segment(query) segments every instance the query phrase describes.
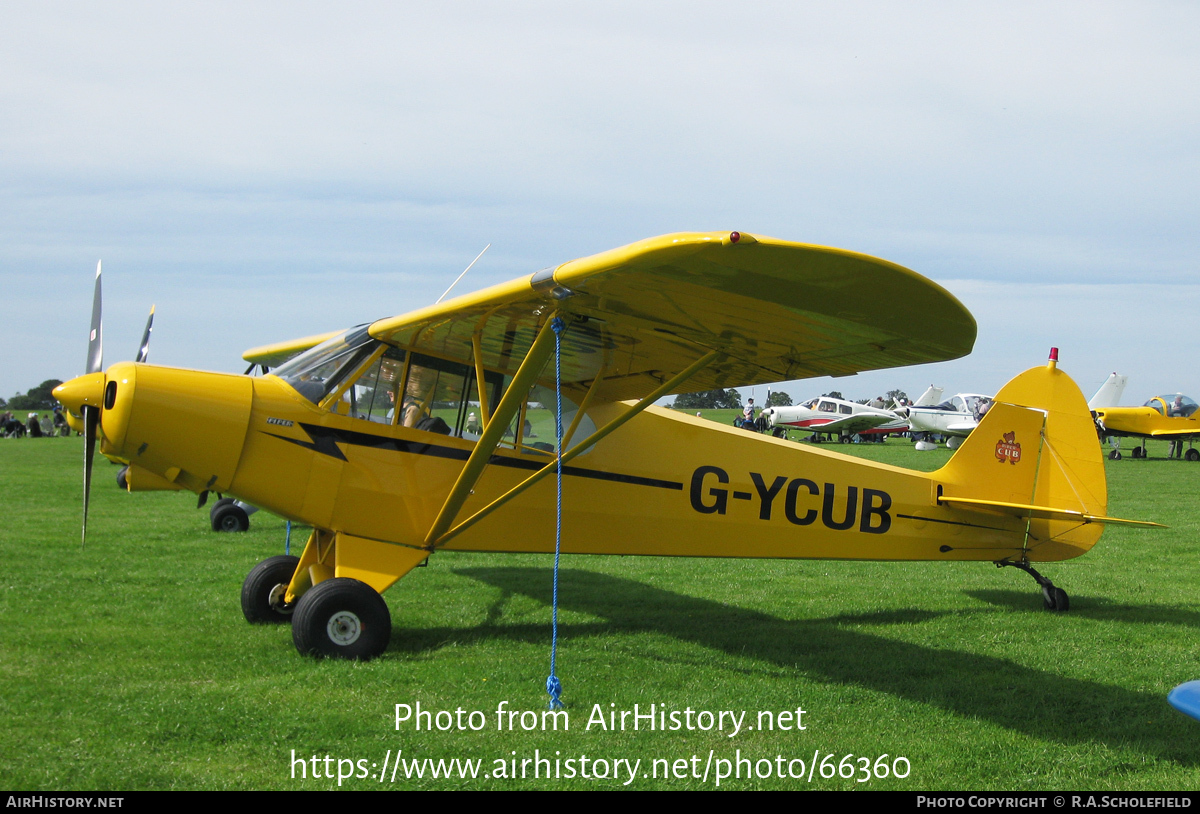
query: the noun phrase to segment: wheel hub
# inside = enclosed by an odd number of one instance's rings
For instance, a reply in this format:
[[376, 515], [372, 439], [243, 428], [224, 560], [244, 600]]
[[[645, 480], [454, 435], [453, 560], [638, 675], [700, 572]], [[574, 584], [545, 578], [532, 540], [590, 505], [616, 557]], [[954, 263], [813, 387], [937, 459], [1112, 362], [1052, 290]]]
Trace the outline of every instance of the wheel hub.
[[362, 623], [358, 616], [351, 611], [341, 611], [332, 615], [327, 624], [326, 631], [331, 641], [340, 646], [347, 646], [356, 642], [362, 633]]
[[285, 598], [288, 587], [288, 583], [279, 583], [271, 590], [268, 598], [268, 602], [271, 608], [277, 612], [284, 615], [291, 615], [294, 609], [294, 605], [286, 603]]

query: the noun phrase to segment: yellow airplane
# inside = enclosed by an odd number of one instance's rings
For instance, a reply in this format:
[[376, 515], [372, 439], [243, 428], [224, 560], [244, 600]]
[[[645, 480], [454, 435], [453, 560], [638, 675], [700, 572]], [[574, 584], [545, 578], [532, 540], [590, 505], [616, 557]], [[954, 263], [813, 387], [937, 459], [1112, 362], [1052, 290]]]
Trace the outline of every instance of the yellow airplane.
[[[1141, 447], [1133, 447], [1132, 458], [1146, 458], [1146, 439], [1153, 438], [1171, 440], [1172, 446], [1168, 457], [1184, 457], [1190, 461], [1200, 461], [1200, 451], [1192, 446], [1195, 438], [1200, 437], [1200, 414], [1197, 403], [1183, 394], [1169, 394], [1153, 397], [1140, 407], [1098, 407], [1094, 409], [1097, 427], [1104, 437], [1133, 437], [1142, 439]], [[1109, 458], [1117, 460], [1122, 456], [1117, 446], [1110, 452]], [[1185, 439], [1189, 442], [1185, 453], [1182, 446]]]
[[[554, 552], [557, 464], [562, 464], [562, 551], [573, 553], [673, 556], [981, 561], [1022, 569], [1038, 580], [1047, 609], [1067, 610], [1068, 596], [1030, 565], [1080, 556], [1097, 543], [1103, 523], [1135, 523], [1106, 517], [1106, 478], [1091, 416], [1076, 385], [1052, 362], [1015, 377], [997, 396], [994, 408], [944, 467], [932, 473], [910, 471], [742, 431], [651, 405], [668, 394], [832, 375], [957, 358], [971, 351], [977, 326], [963, 305], [941, 287], [903, 267], [861, 254], [733, 232], [669, 234], [570, 262], [406, 314], [353, 328], [320, 342], [263, 377], [238, 376], [131, 363], [95, 368], [55, 390], [88, 428], [85, 468], [98, 433], [104, 452], [130, 461], [129, 490], [180, 489], [226, 493], [314, 529], [300, 557], [272, 556], [248, 573], [240, 598], [248, 622], [290, 622], [298, 651], [366, 660], [384, 652], [391, 633], [390, 613], [380, 593], [437, 551]], [[253, 363], [289, 356], [310, 339], [247, 351]], [[552, 407], [562, 392], [561, 423]]]

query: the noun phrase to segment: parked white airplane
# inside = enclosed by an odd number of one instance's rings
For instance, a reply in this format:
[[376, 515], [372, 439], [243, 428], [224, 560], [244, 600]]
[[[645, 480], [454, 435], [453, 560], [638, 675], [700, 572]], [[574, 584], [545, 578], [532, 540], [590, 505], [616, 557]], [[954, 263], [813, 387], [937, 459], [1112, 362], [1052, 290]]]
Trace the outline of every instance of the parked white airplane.
[[840, 436], [843, 443], [849, 443], [853, 435], [874, 431], [879, 432], [886, 425], [895, 425], [895, 428], [887, 431], [903, 431], [905, 422], [891, 411], [823, 395], [795, 406], [774, 406], [765, 408], [760, 416], [765, 417], [769, 428], [792, 428]]
[[[958, 447], [962, 441], [977, 425], [979, 420], [991, 405], [991, 397], [982, 394], [960, 393], [948, 400], [931, 406], [920, 406], [916, 405], [896, 410], [899, 414], [907, 418], [911, 431], [915, 434], [939, 434], [948, 436], [947, 446], [953, 449]], [[932, 445], [927, 446], [919, 444], [918, 449], [933, 449]]]

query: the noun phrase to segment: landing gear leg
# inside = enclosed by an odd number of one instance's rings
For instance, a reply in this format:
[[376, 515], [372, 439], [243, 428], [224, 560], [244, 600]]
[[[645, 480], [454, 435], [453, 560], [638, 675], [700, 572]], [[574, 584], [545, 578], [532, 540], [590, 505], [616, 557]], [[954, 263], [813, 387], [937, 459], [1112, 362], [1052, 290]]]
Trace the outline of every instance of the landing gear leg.
[[1042, 591], [1045, 609], [1053, 611], [1064, 612], [1069, 610], [1069, 598], [1065, 591], [1055, 586], [1050, 580], [1043, 576], [1026, 562], [1022, 561], [1017, 562], [1004, 560], [994, 562], [998, 568], [1009, 567], [1014, 567], [1024, 571], [1036, 580]]

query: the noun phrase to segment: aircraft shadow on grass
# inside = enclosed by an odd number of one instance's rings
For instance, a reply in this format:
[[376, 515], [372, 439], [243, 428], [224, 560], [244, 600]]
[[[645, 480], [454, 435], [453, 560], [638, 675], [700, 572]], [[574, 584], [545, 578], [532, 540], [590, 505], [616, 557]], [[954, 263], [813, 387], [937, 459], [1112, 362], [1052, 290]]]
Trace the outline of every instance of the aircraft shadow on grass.
[[[1140, 624], [1169, 624], [1200, 629], [1200, 612], [1193, 609], [1175, 606], [1126, 604], [1115, 602], [1103, 597], [1092, 597], [1074, 593], [1071, 598], [1070, 616], [1104, 620], [1118, 619], [1122, 622]], [[1030, 592], [997, 589], [968, 591], [964, 593], [977, 600], [994, 606], [1018, 610], [1031, 610], [1036, 608], [1037, 598], [1031, 598]]]
[[[831, 617], [823, 620], [796, 621], [661, 589], [636, 581], [574, 568], [560, 572], [560, 607], [608, 620], [579, 624], [559, 622], [559, 637], [564, 642], [622, 631], [658, 633], [741, 657], [750, 657], [830, 683], [856, 685], [973, 718], [985, 720], [1017, 732], [1062, 743], [1104, 743], [1116, 749], [1126, 749], [1188, 765], [1200, 764], [1200, 748], [1190, 722], [1167, 709], [1163, 695], [1068, 677], [994, 657], [903, 642], [847, 628], [848, 624], [911, 624], [932, 621], [943, 613], [915, 610]], [[455, 573], [491, 585], [502, 592], [481, 624], [467, 628], [396, 629], [391, 650], [416, 653], [438, 649], [447, 641], [465, 642], [499, 638], [549, 645], [548, 624], [501, 624], [505, 604], [516, 594], [550, 604], [552, 579], [545, 568], [455, 568]], [[1007, 606], [1011, 601], [1005, 591], [983, 592], [984, 600]]]

